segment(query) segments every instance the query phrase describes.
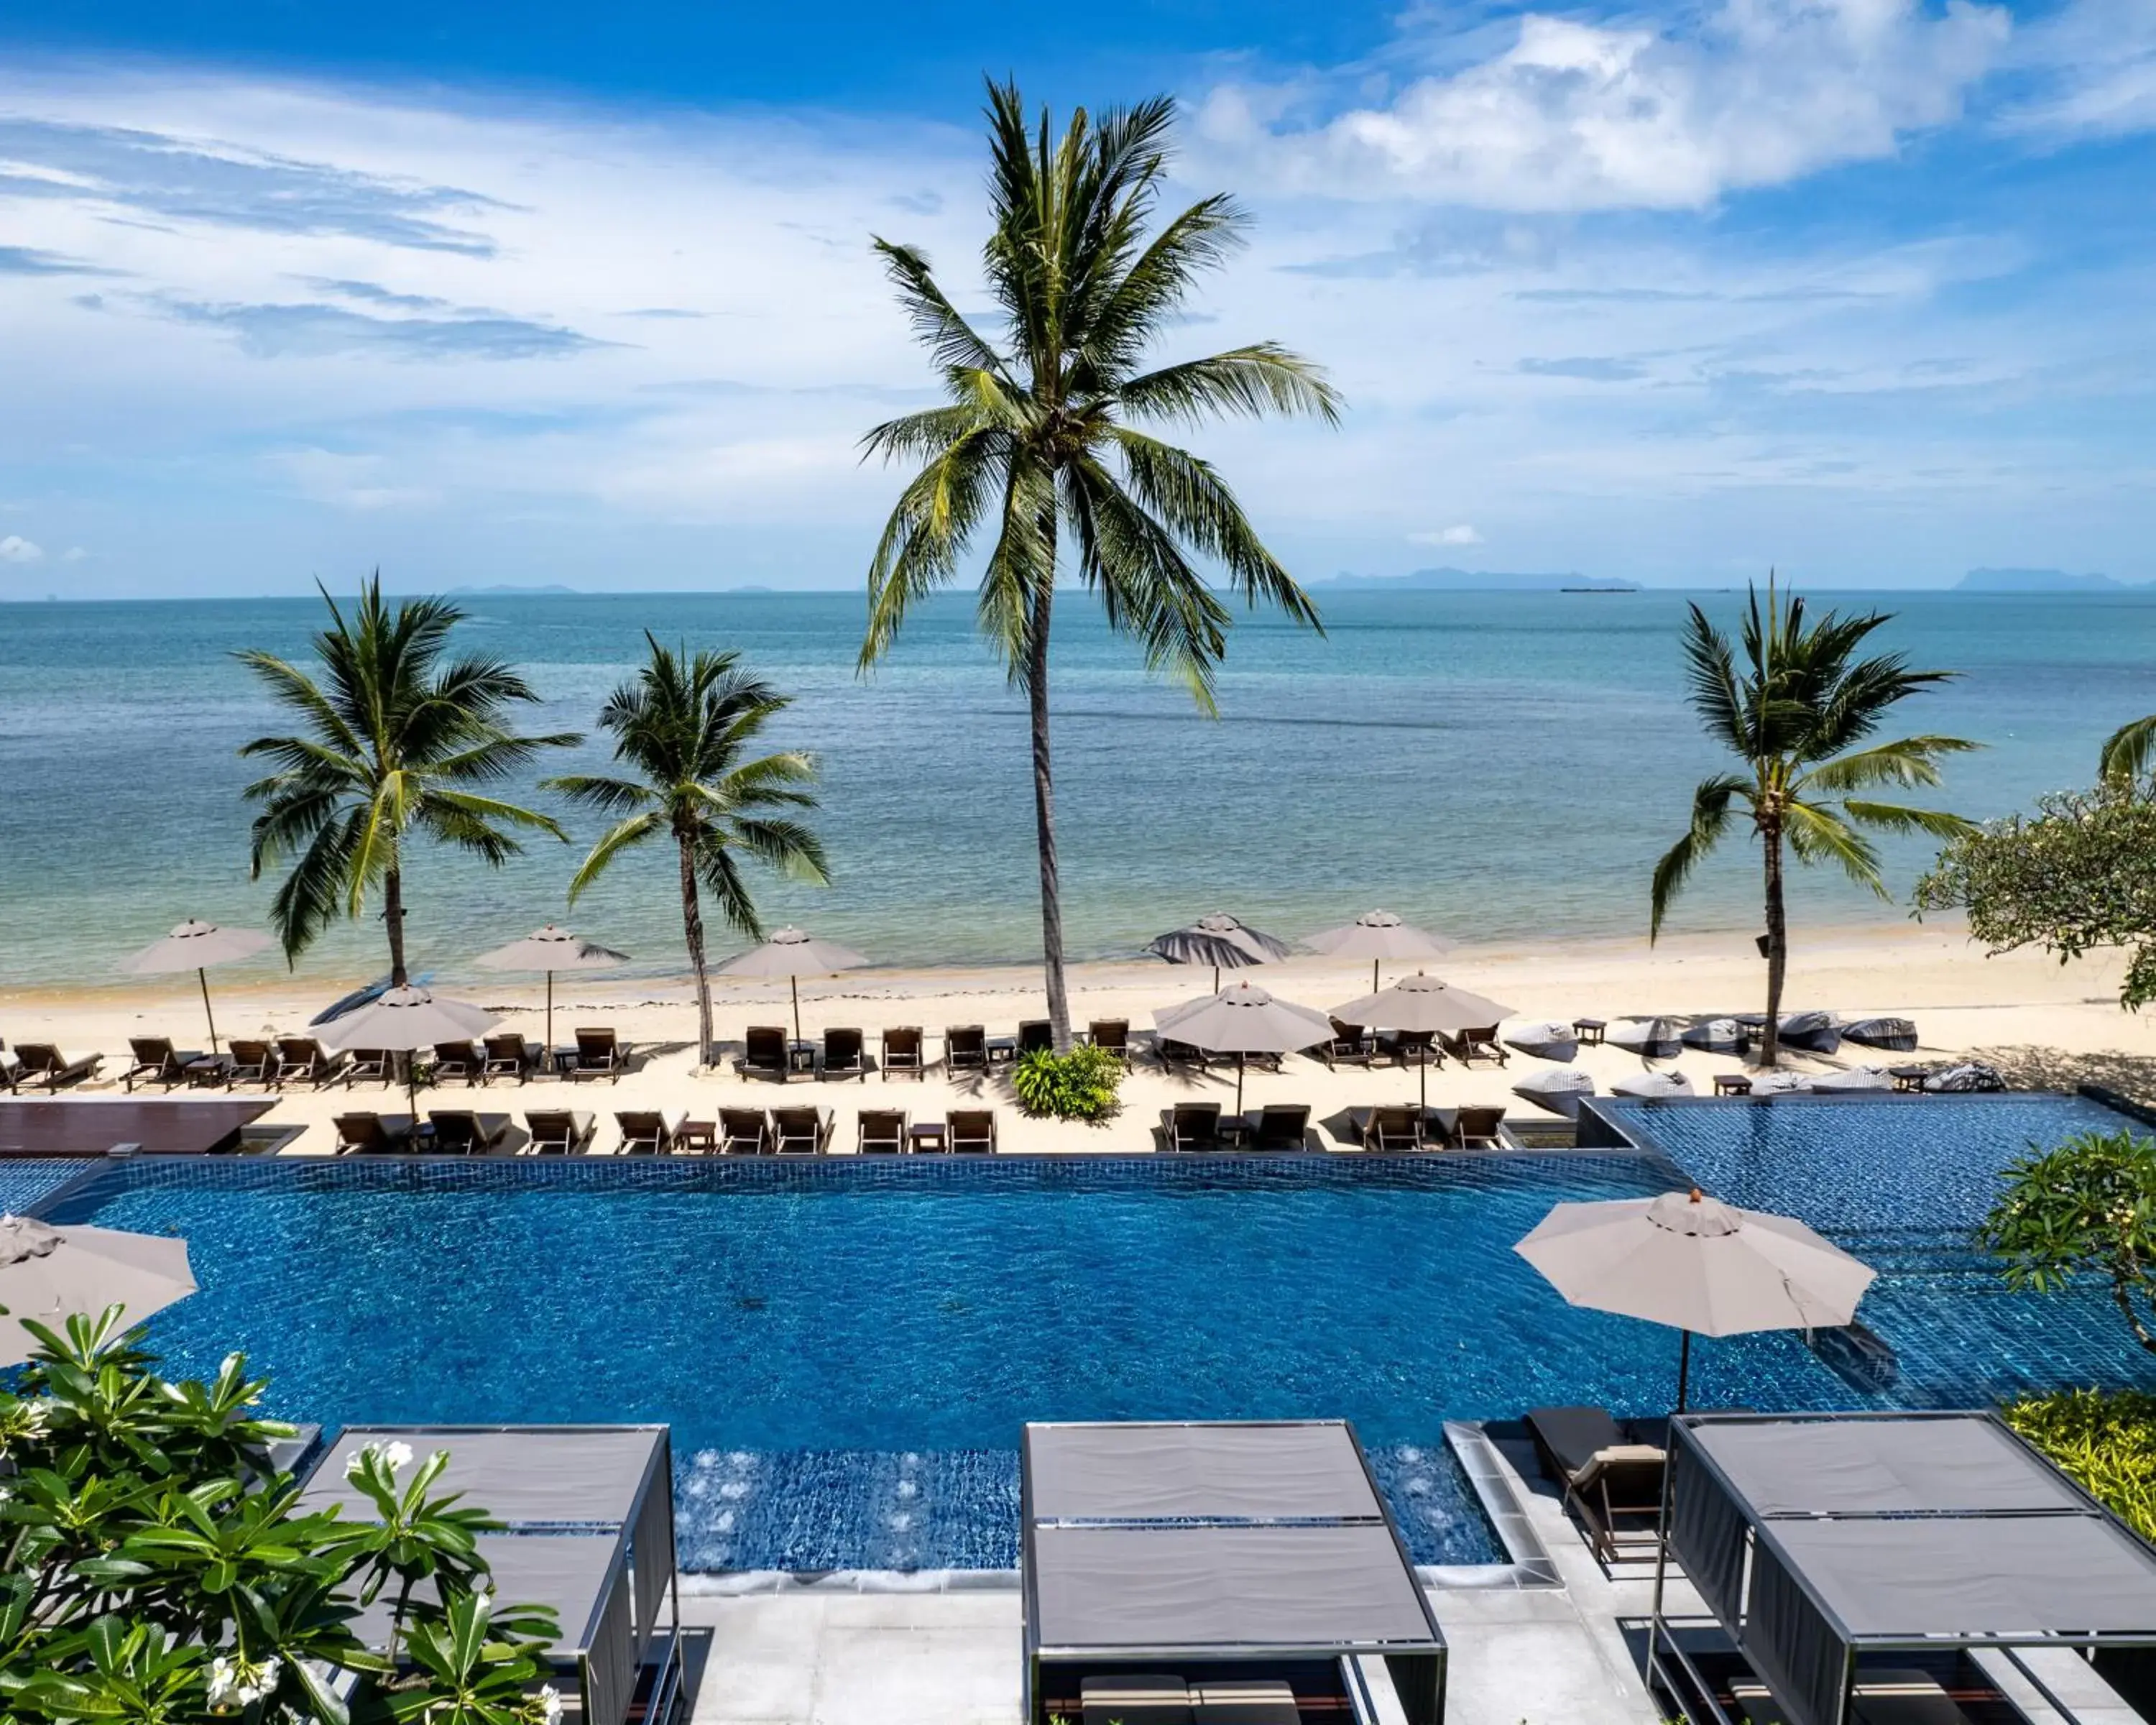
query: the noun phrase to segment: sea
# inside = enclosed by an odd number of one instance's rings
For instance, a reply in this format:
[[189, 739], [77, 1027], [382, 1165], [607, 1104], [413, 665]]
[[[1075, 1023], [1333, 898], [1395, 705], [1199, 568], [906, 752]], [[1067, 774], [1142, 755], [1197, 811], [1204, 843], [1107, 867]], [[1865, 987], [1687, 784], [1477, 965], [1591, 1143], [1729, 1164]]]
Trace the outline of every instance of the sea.
[[[1132, 956], [1157, 933], [1218, 910], [1291, 939], [1381, 906], [1466, 944], [1645, 938], [1651, 866], [1686, 826], [1692, 785], [1723, 764], [1686, 706], [1680, 639], [1688, 603], [1733, 624], [1743, 593], [1320, 592], [1324, 634], [1239, 613], [1219, 689], [1219, 717], [1207, 717], [1076, 593], [1058, 604], [1053, 674], [1056, 784], [1068, 950], [1078, 959]], [[596, 712], [644, 652], [644, 636], [733, 651], [793, 698], [768, 739], [817, 756], [829, 887], [758, 878], [757, 901], [770, 925], [793, 921], [894, 967], [992, 963], [1038, 957], [1039, 906], [1024, 703], [976, 631], [970, 598], [952, 593], [921, 607], [884, 665], [857, 674], [865, 602], [852, 593], [465, 596], [458, 644], [518, 665], [542, 697], [527, 726], [592, 733], [546, 771], [603, 768]], [[235, 654], [255, 647], [305, 662], [324, 607], [316, 598], [0, 604], [0, 988], [112, 985], [121, 958], [187, 916], [263, 925], [274, 880], [249, 880], [244, 741], [288, 727]], [[1822, 593], [1813, 603], [1892, 613], [1876, 641], [1958, 678], [1905, 703], [1895, 729], [1957, 734], [1987, 746], [1953, 764], [1933, 803], [1979, 819], [2025, 808], [2041, 793], [2087, 784], [2108, 732], [2156, 707], [2156, 595], [1897, 593]], [[501, 870], [418, 841], [405, 864], [413, 965], [446, 980], [470, 976], [473, 956], [553, 920], [633, 955], [628, 976], [675, 977], [684, 969], [675, 861], [664, 846], [625, 857], [571, 910], [565, 889], [597, 823], [562, 811], [572, 842], [540, 839]], [[1812, 924], [1893, 924], [1933, 847], [1911, 839], [1883, 845], [1892, 897], [1880, 901], [1835, 874], [1807, 871], [1794, 889], [1794, 914]], [[1760, 922], [1757, 850], [1739, 834], [1697, 876], [1671, 927], [1747, 934]], [[384, 949], [372, 907], [300, 961], [325, 983], [378, 973]], [[504, 792], [549, 806], [530, 783]], [[715, 954], [740, 943], [719, 925]]]

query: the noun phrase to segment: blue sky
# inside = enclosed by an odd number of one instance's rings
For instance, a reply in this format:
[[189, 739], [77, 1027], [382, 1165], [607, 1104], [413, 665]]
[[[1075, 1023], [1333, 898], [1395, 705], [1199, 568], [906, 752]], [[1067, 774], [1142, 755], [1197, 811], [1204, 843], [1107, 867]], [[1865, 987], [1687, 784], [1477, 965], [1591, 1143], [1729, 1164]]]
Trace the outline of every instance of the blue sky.
[[1171, 335], [1170, 354], [1271, 335], [1327, 365], [1351, 403], [1342, 429], [1231, 427], [1198, 433], [1298, 573], [1398, 572], [1435, 562], [1722, 586], [1774, 564], [1818, 585], [1945, 585], [1974, 565], [2048, 565], [2156, 580], [2151, 516], [2156, 8], [2148, 0], [2057, 0], [2043, 8], [1870, 0], [1707, 0], [1661, 8], [1241, 3], [763, 7], [384, 5], [368, 8], [0, 0], [0, 353], [14, 411], [0, 418], [0, 597], [296, 592], [381, 565], [398, 587], [514, 582], [623, 588], [855, 585], [899, 477], [856, 460], [860, 432], [927, 396], [928, 377], [866, 251], [872, 232], [924, 244], [964, 300], [979, 239], [978, 77], [1006, 71], [1057, 105], [1173, 90], [1186, 109], [1178, 195], [1233, 189], [1257, 218], [1250, 249]]

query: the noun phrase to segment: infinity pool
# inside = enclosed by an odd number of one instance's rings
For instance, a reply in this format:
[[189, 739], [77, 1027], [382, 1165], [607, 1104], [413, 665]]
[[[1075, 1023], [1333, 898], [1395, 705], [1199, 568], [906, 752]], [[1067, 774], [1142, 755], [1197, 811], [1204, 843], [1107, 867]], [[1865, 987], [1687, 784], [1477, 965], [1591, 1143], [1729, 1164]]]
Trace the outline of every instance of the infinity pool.
[[[1346, 1416], [1358, 1425], [1419, 1562], [1501, 1562], [1502, 1555], [1442, 1441], [1446, 1419], [1507, 1418], [1540, 1403], [1599, 1402], [1631, 1414], [1667, 1409], [1676, 1353], [1666, 1331], [1567, 1307], [1510, 1249], [1557, 1200], [1650, 1194], [1684, 1178], [1657, 1157], [1574, 1157], [832, 1163], [135, 1161], [103, 1166], [48, 1206], [54, 1219], [187, 1236], [202, 1291], [153, 1320], [151, 1337], [172, 1368], [204, 1373], [235, 1346], [271, 1378], [276, 1412], [318, 1422], [662, 1420], [675, 1426], [684, 1563], [703, 1569], [1005, 1568], [1015, 1562], [1018, 1427], [1028, 1418]], [[1694, 1359], [1697, 1399], [1773, 1407], [1964, 1404], [2032, 1384], [2136, 1381], [2145, 1365], [2096, 1291], [2062, 1299], [2013, 1296], [1948, 1235], [1889, 1265], [1863, 1314], [1902, 1353], [1901, 1380], [1883, 1398], [1854, 1388], [1793, 1335], [1702, 1344]]]

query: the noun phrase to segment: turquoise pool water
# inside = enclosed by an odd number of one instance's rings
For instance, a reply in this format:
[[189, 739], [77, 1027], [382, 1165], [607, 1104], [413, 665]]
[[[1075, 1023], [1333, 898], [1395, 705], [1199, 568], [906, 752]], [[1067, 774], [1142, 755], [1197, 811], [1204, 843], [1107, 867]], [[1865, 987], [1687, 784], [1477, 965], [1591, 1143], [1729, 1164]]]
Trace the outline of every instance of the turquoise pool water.
[[[1463, 1159], [1306, 1158], [867, 1163], [141, 1161], [105, 1167], [58, 1198], [54, 1217], [187, 1237], [202, 1291], [153, 1320], [152, 1339], [177, 1368], [207, 1373], [234, 1346], [272, 1377], [277, 1411], [315, 1421], [665, 1420], [675, 1426], [685, 1563], [700, 1568], [1000, 1568], [1014, 1562], [1017, 1430], [1026, 1418], [1347, 1416], [1363, 1435], [1419, 1562], [1473, 1563], [1501, 1556], [1443, 1446], [1446, 1419], [1508, 1418], [1543, 1402], [1600, 1402], [1627, 1414], [1667, 1409], [1676, 1352], [1666, 1331], [1567, 1307], [1510, 1249], [1557, 1200], [1650, 1194], [1685, 1178], [1656, 1157], [1584, 1156]], [[1942, 1235], [1940, 1250], [1889, 1266], [1864, 1314], [1902, 1354], [1900, 1381], [1883, 1396], [1858, 1389], [1792, 1335], [1702, 1344], [1694, 1363], [1698, 1400], [1776, 1407], [1964, 1404], [2035, 1384], [2136, 1381], [2147, 1367], [2098, 1295], [2015, 1296]]]

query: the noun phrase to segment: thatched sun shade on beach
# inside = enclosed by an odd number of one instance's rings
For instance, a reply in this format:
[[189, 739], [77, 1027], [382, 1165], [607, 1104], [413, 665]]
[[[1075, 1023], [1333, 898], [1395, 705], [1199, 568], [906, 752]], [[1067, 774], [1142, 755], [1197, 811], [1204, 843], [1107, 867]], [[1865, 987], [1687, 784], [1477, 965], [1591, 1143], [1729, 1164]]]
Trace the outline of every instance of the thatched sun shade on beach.
[[1372, 992], [1379, 988], [1379, 963], [1420, 962], [1440, 957], [1451, 950], [1451, 943], [1430, 932], [1407, 923], [1392, 911], [1379, 909], [1363, 914], [1351, 923], [1306, 937], [1304, 943], [1317, 952], [1339, 957], [1368, 958], [1373, 963]]
[[8, 1316], [0, 1319], [0, 1367], [20, 1365], [28, 1359], [34, 1343], [21, 1322], [27, 1319], [55, 1329], [74, 1314], [96, 1314], [115, 1303], [124, 1307], [126, 1322], [136, 1324], [196, 1290], [184, 1240], [86, 1226], [54, 1226], [28, 1218], [0, 1215], [0, 1306]]
[[482, 968], [505, 972], [543, 972], [546, 976], [546, 1040], [550, 1048], [552, 1044], [553, 977], [557, 971], [587, 971], [613, 968], [629, 961], [628, 955], [583, 938], [550, 923], [522, 939], [483, 955], [476, 961]]
[[1163, 1034], [1209, 1052], [1235, 1055], [1237, 1064], [1236, 1111], [1242, 1110], [1245, 1058], [1250, 1054], [1289, 1054], [1322, 1043], [1332, 1034], [1330, 1022], [1322, 1013], [1277, 999], [1254, 983], [1239, 983], [1213, 994], [1154, 1013], [1156, 1027]]
[[1876, 1272], [1795, 1219], [1725, 1205], [1695, 1189], [1653, 1198], [1558, 1204], [1515, 1248], [1571, 1304], [1679, 1328], [1682, 1334], [1676, 1409], [1686, 1408], [1691, 1337], [1696, 1333], [1716, 1337], [1766, 1331], [1847, 1326]]
[[1230, 914], [1213, 913], [1192, 924], [1158, 937], [1143, 949], [1172, 963], [1210, 966], [1214, 971], [1214, 987], [1219, 992], [1220, 970], [1268, 963], [1289, 956], [1289, 946], [1280, 939], [1247, 927]]
[[172, 973], [194, 968], [198, 973], [208, 1023], [211, 1052], [218, 1052], [218, 1040], [206, 979], [206, 968], [255, 956], [275, 944], [270, 935], [254, 930], [225, 927], [191, 918], [173, 928], [166, 937], [133, 955], [120, 967], [125, 973], [141, 975]]
[[[499, 1018], [484, 1009], [465, 1002], [436, 997], [424, 987], [408, 985], [388, 989], [374, 999], [324, 1024], [318, 1038], [325, 1047], [332, 1050], [377, 1050], [408, 1055], [432, 1049], [439, 1043], [475, 1040], [496, 1028]], [[416, 1111], [417, 1062], [407, 1062], [408, 1090]]]
[[825, 975], [868, 965], [868, 957], [834, 942], [817, 938], [798, 928], [789, 927], [778, 930], [762, 944], [743, 952], [715, 967], [716, 973], [742, 977], [788, 978], [791, 986], [796, 1041], [802, 1039], [798, 986], [799, 977]]
[[[1332, 1014], [1345, 1023], [1365, 1028], [1424, 1034], [1448, 1034], [1493, 1028], [1512, 1014], [1511, 1007], [1445, 983], [1440, 978], [1419, 973], [1399, 980], [1388, 988], [1334, 1008]], [[1420, 1062], [1422, 1106], [1427, 1107], [1427, 1050]]]

